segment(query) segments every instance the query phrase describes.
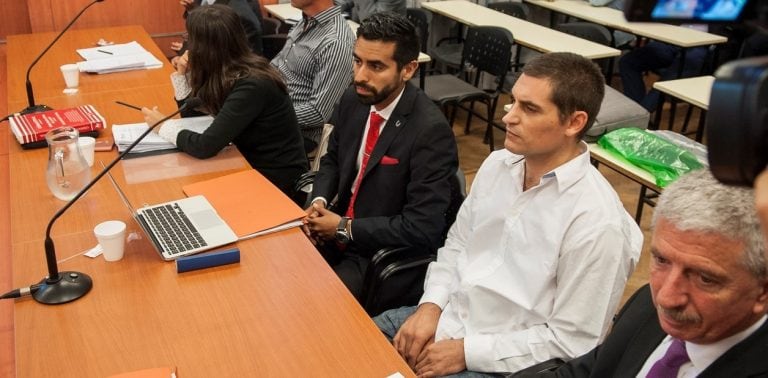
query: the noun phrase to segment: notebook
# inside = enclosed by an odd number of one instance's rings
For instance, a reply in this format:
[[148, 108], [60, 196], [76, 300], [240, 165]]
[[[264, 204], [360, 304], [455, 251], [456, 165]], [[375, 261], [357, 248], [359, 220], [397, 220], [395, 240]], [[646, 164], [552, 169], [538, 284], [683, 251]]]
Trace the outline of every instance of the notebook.
[[198, 253], [237, 241], [237, 237], [233, 231], [217, 213], [205, 197], [200, 195], [153, 205], [147, 205], [138, 209], [134, 208], [109, 171], [109, 177], [121, 198], [137, 222], [148, 237], [158, 253], [166, 261], [174, 260], [180, 257]]

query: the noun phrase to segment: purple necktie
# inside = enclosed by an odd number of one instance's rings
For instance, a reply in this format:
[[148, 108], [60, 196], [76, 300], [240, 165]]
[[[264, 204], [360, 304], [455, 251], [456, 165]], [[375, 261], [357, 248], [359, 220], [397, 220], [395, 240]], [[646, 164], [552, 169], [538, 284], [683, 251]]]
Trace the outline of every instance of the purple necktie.
[[691, 361], [687, 353], [684, 340], [674, 339], [663, 357], [654, 364], [648, 373], [647, 378], [672, 378], [676, 377], [681, 366], [685, 363]]

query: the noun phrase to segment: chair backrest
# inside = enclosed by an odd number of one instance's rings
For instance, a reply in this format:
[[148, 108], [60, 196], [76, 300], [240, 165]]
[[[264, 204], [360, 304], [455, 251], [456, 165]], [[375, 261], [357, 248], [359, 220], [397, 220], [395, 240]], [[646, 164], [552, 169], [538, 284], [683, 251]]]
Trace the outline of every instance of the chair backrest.
[[[511, 32], [505, 28], [490, 26], [473, 26], [468, 29], [462, 53], [461, 69], [465, 74], [473, 68], [478, 71], [475, 77], [475, 85], [477, 85], [481, 72], [485, 72], [498, 78], [503, 78], [509, 70], [511, 58], [511, 50], [514, 43], [514, 39]], [[503, 80], [496, 80], [499, 84], [497, 90], [501, 90], [503, 84]]]
[[428, 40], [428, 33], [429, 27], [428, 16], [425, 10], [418, 8], [406, 8], [406, 15], [409, 21], [415, 26], [419, 39], [420, 44], [420, 48], [422, 52], [426, 52]]
[[270, 17], [264, 17], [262, 24], [262, 50], [264, 57], [270, 60], [280, 52], [287, 40], [287, 34], [280, 31], [282, 23], [278, 20]]
[[310, 170], [314, 171], [318, 171], [320, 166], [320, 161], [322, 157], [326, 154], [330, 137], [334, 127], [334, 125], [330, 124], [325, 124], [322, 131], [320, 141], [318, 145], [314, 151], [310, 152], [312, 155], [312, 160], [310, 166]]
[[[413, 247], [402, 247], [398, 248], [385, 248], [377, 252], [372, 258], [365, 275], [362, 302], [363, 306], [370, 316], [375, 316], [388, 309], [417, 304], [423, 293], [423, 286], [427, 268], [430, 262], [435, 261], [436, 251], [429, 251], [419, 250]], [[446, 223], [445, 235], [453, 223], [466, 195], [466, 180], [463, 172], [459, 167], [449, 183], [451, 191], [451, 202], [444, 215]]]
[[487, 8], [495, 10], [514, 17], [522, 19], [527, 20], [529, 16], [529, 8], [525, 4], [517, 2], [505, 1], [488, 4]]
[[571, 22], [569, 23], [565, 23], [558, 25], [555, 29], [562, 32], [584, 39], [607, 46], [611, 46], [612, 40], [611, 32], [605, 27], [594, 23], [584, 22]]
[[[613, 38], [611, 32], [604, 26], [588, 22], [571, 22], [558, 25], [555, 29], [561, 32], [575, 36], [589, 41], [607, 46], [612, 46]], [[613, 64], [611, 60], [605, 60], [600, 65], [603, 72], [608, 72], [609, 64]]]

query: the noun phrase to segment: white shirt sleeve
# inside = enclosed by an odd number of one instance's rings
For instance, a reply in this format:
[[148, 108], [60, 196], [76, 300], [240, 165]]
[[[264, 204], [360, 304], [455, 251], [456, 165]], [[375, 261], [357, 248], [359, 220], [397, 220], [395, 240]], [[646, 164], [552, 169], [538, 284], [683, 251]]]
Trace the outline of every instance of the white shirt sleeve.
[[174, 89], [174, 96], [176, 100], [180, 101], [185, 99], [189, 96], [191, 92], [191, 88], [189, 85], [188, 78], [186, 75], [182, 75], [177, 72], [173, 72], [171, 75], [171, 82]]

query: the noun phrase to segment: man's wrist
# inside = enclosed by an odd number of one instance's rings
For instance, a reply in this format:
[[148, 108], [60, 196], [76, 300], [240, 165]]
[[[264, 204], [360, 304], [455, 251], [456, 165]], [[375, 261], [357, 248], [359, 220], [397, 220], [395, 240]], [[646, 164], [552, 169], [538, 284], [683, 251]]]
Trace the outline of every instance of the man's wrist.
[[313, 205], [317, 202], [319, 202], [322, 204], [323, 208], [327, 208], [327, 201], [324, 197], [320, 196], [313, 198], [311, 202], [311, 205]]

